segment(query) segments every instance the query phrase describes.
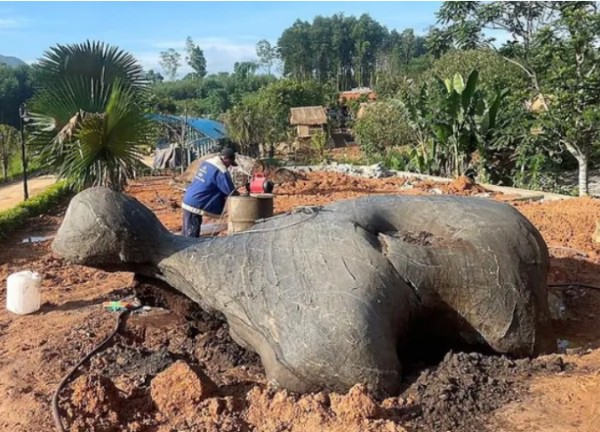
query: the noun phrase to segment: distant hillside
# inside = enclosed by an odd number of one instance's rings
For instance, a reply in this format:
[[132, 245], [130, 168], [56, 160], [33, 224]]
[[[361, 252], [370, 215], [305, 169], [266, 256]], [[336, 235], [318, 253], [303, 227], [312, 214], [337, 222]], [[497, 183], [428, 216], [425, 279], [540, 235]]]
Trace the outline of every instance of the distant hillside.
[[26, 63], [20, 59], [15, 57], [7, 56], [0, 55], [0, 64], [5, 64], [12, 67], [18, 67], [16, 66], [26, 65]]

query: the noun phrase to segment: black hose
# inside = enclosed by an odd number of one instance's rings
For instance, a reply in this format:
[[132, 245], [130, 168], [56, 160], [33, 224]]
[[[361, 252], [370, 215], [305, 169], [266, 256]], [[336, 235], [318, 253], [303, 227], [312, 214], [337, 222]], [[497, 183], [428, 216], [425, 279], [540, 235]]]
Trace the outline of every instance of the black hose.
[[598, 286], [589, 285], [580, 283], [560, 283], [558, 284], [550, 284], [549, 283], [548, 288], [562, 288], [577, 287], [589, 289], [596, 290], [600, 291], [600, 287]]
[[52, 412], [57, 432], [66, 432], [64, 427], [62, 421], [59, 411], [58, 403], [59, 395], [62, 390], [80, 366], [81, 366], [95, 354], [105, 347], [120, 330], [122, 319], [130, 310], [125, 310], [120, 312], [117, 318], [115, 327], [109, 336], [79, 361], [71, 370], [68, 374], [64, 376], [53, 395], [52, 402]]

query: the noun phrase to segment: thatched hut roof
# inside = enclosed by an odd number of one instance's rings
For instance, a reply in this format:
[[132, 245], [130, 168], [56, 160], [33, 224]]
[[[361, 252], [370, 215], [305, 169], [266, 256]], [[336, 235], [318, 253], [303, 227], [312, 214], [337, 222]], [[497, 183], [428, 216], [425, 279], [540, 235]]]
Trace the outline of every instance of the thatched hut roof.
[[322, 125], [327, 123], [327, 114], [324, 107], [320, 106], [311, 106], [309, 107], [300, 107], [290, 108], [291, 115], [290, 120], [291, 125]]

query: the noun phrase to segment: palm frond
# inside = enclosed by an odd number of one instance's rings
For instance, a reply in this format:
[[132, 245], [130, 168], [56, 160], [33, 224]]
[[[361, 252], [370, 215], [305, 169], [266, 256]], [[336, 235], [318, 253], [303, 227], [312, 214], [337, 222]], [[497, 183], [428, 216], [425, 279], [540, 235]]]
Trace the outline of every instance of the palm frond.
[[43, 87], [38, 93], [33, 102], [31, 145], [38, 148], [44, 159], [61, 177], [69, 179], [81, 188], [97, 185], [103, 185], [118, 189], [122, 188], [140, 157], [140, 145], [147, 143], [147, 132], [150, 128], [141, 108], [145, 83], [140, 67], [132, 56], [114, 47], [89, 41], [83, 44], [63, 46], [59, 45], [47, 52], [40, 64]]
[[73, 76], [94, 79], [104, 83], [111, 83], [118, 79], [123, 81], [129, 86], [145, 89], [148, 84], [143, 69], [138, 63], [134, 56], [116, 47], [99, 42], [89, 40], [83, 43], [63, 45], [58, 44], [44, 53], [44, 57], [39, 61], [40, 79], [42, 83], [47, 79], [51, 80], [57, 77], [68, 77]]

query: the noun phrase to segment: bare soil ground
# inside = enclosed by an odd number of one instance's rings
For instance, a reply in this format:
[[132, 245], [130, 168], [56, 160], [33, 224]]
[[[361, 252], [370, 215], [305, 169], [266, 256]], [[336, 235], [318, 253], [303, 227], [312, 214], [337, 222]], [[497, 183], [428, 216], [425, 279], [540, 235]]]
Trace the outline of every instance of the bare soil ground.
[[[530, 360], [516, 360], [474, 353], [450, 353], [437, 364], [416, 362], [407, 366], [403, 394], [382, 401], [374, 400], [359, 384], [346, 395], [324, 392], [302, 396], [272, 389], [266, 381], [258, 357], [238, 347], [229, 337], [226, 323], [208, 315], [186, 299], [148, 280], [136, 280], [128, 273], [109, 273], [64, 263], [50, 254], [50, 240], [37, 243], [21, 243], [29, 236], [53, 236], [60, 223], [67, 203], [51, 214], [33, 219], [29, 226], [0, 241], [0, 280], [5, 280], [10, 273], [30, 268], [43, 274], [43, 307], [38, 313], [25, 316], [10, 315], [3, 307], [0, 313], [0, 430], [13, 432], [54, 431], [50, 405], [52, 395], [62, 376], [113, 329], [116, 314], [102, 310], [101, 302], [137, 294], [152, 310], [133, 314], [111, 347], [97, 355], [62, 393], [61, 410], [69, 431], [151, 431], [156, 432], [179, 431], [437, 431], [568, 431], [597, 432], [600, 425], [600, 291], [571, 288], [553, 290], [565, 302], [564, 318], [554, 322], [559, 338], [582, 350]], [[600, 213], [600, 200], [576, 199], [557, 202], [521, 202], [513, 204], [538, 227], [552, 251], [550, 282], [578, 282], [600, 285], [600, 247], [591, 241]], [[487, 192], [463, 180], [444, 185], [400, 179], [367, 180], [330, 173], [311, 173], [307, 179], [286, 184], [276, 189], [276, 212], [286, 212], [299, 205], [312, 205], [372, 194], [415, 194], [446, 193], [477, 196]], [[177, 233], [181, 228], [180, 200], [183, 193], [166, 178], [148, 178], [131, 183], [128, 192], [154, 211], [166, 227]], [[0, 303], [5, 303], [6, 291], [0, 290]], [[491, 194], [491, 198], [508, 200], [500, 194]]]

